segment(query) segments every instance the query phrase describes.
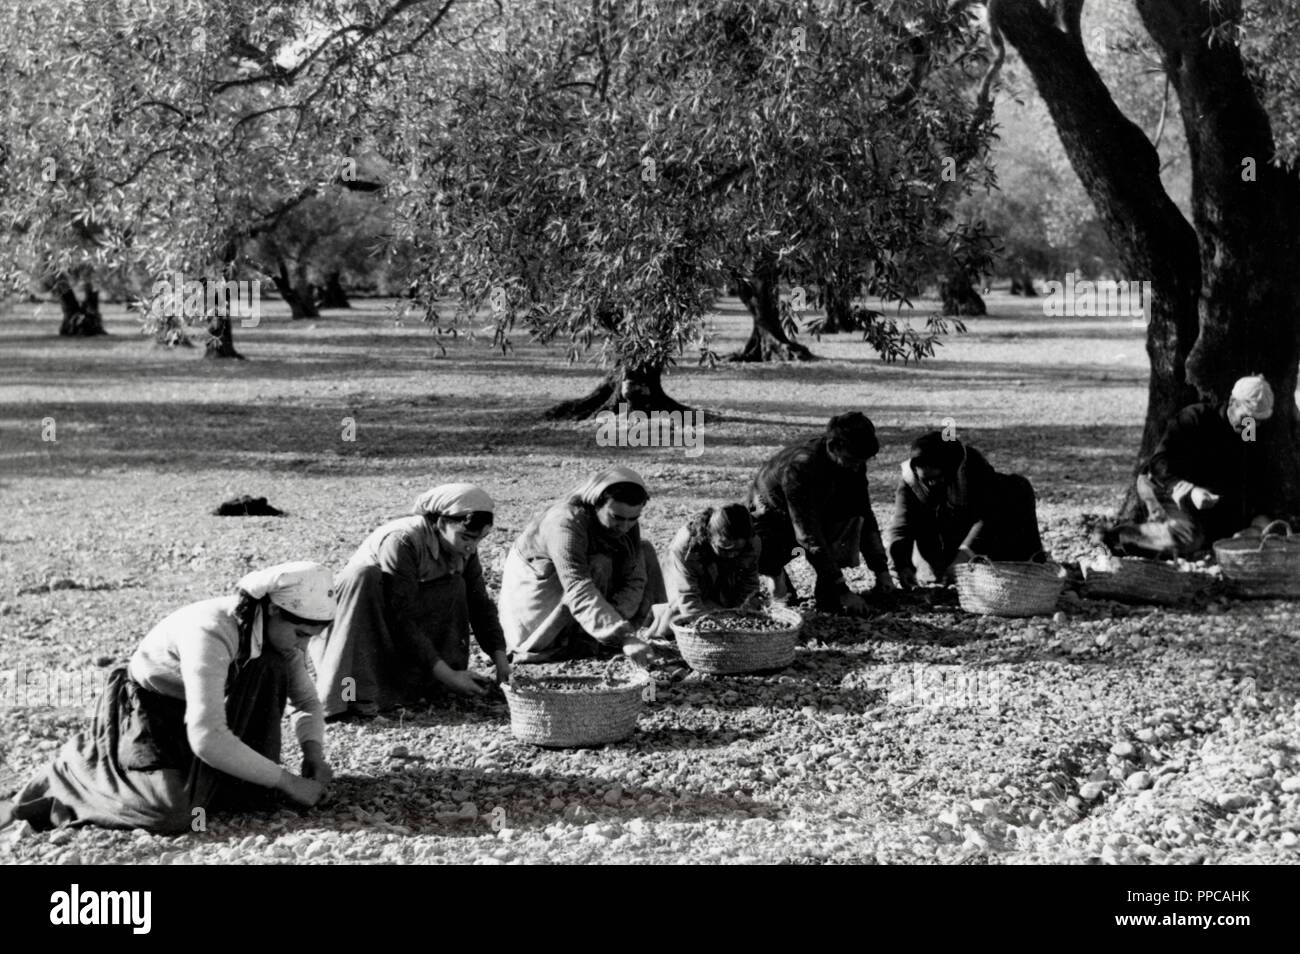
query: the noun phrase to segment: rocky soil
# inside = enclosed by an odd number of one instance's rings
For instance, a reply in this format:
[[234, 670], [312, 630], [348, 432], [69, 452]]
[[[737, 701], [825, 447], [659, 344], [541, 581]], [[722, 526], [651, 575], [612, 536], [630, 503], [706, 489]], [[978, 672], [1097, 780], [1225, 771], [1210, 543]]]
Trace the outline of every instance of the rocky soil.
[[[856, 621], [809, 613], [795, 664], [780, 673], [721, 677], [694, 674], [666, 654], [656, 666], [656, 691], [630, 741], [591, 750], [543, 750], [512, 739], [504, 701], [448, 701], [364, 723], [331, 724], [328, 747], [339, 778], [316, 811], [211, 818], [205, 830], [174, 838], [114, 831], [6, 832], [0, 841], [0, 861], [54, 863], [624, 862], [1153, 863], [1293, 862], [1300, 859], [1300, 659], [1295, 608], [1283, 602], [1235, 602], [1218, 595], [1178, 611], [1082, 600], [1068, 591], [1056, 617], [1023, 620], [971, 617], [958, 609], [951, 591], [933, 590]], [[11, 769], [29, 767], [80, 723], [77, 712], [39, 708], [15, 710], [6, 717]], [[547, 669], [595, 674], [605, 666], [589, 661]]]

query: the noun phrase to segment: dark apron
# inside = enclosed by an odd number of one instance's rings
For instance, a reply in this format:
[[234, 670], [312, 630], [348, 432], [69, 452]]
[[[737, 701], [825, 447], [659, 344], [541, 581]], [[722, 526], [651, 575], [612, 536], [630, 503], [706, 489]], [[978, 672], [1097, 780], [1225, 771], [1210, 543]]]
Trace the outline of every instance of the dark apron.
[[[269, 809], [278, 803], [275, 791], [229, 776], [196, 758], [189, 744], [185, 722], [186, 703], [142, 687], [131, 678], [125, 663], [111, 669], [88, 730], [76, 734], [18, 795], [14, 815], [40, 830], [64, 825], [146, 829], [166, 834], [197, 830], [209, 811]], [[281, 723], [287, 700], [288, 662], [268, 644], [257, 659], [250, 659], [246, 638], [227, 678], [226, 716], [230, 731], [258, 753], [278, 763], [281, 749]]]

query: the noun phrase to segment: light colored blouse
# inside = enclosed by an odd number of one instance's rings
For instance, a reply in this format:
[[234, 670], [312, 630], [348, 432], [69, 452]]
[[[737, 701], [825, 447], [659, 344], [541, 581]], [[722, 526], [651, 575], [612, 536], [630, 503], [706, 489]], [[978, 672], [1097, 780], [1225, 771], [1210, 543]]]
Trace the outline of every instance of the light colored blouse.
[[[169, 697], [184, 700], [188, 742], [196, 756], [221, 772], [266, 787], [273, 787], [280, 778], [281, 767], [248, 746], [229, 729], [226, 718], [226, 685], [229, 668], [237, 656], [239, 636], [233, 613], [239, 597], [232, 595], [201, 601], [181, 608], [157, 624], [144, 638], [130, 660], [129, 673], [139, 685]], [[323, 712], [301, 650], [295, 650], [289, 660], [288, 697], [293, 728], [300, 743], [313, 741], [324, 744]], [[262, 652], [277, 652], [266, 640]]]

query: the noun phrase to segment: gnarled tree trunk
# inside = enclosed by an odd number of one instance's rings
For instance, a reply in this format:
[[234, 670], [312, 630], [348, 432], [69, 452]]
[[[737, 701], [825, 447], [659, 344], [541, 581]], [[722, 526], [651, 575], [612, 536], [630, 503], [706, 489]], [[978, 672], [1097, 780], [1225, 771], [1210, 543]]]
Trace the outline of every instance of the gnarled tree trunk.
[[620, 404], [628, 404], [628, 411], [679, 411], [684, 413], [691, 410], [664, 393], [662, 382], [662, 368], [655, 367], [629, 368], [617, 367], [592, 391], [583, 397], [562, 402], [545, 412], [544, 417], [551, 420], [586, 420], [605, 410], [617, 412]]
[[[1186, 361], [1197, 335], [1197, 302], [1201, 279], [1197, 235], [1160, 183], [1158, 153], [1142, 131], [1124, 115], [1088, 59], [1080, 31], [1081, 0], [1049, 0], [1050, 9], [1037, 0], [989, 0], [989, 24], [1018, 50], [1049, 110], [1068, 157], [1092, 201], [1130, 279], [1152, 281], [1146, 349], [1151, 363], [1146, 421], [1132, 471], [1136, 474], [1149, 458], [1170, 417], [1198, 396], [1187, 380]], [[1121, 503], [1121, 516], [1134, 515], [1139, 504], [1131, 487]]]
[[62, 319], [59, 331], [60, 336], [88, 337], [108, 334], [103, 325], [98, 303], [98, 295], [89, 279], [85, 280], [85, 289], [81, 302], [77, 297], [70, 281], [61, 275], [56, 281], [55, 290], [59, 297], [62, 314]]
[[942, 304], [942, 314], [946, 316], [968, 317], [985, 315], [987, 311], [984, 301], [976, 290], [968, 274], [960, 269], [955, 269], [939, 282], [939, 292]]
[[313, 300], [314, 296], [309, 285], [305, 288], [294, 283], [290, 276], [287, 264], [282, 256], [277, 256], [277, 273], [274, 277], [276, 289], [291, 310], [291, 320], [319, 317], [319, 312]]
[[825, 282], [822, 287], [822, 304], [824, 311], [824, 318], [820, 328], [821, 333], [830, 334], [847, 332], [855, 329], [852, 313], [852, 290], [851, 286], [836, 282]]
[[735, 276], [734, 280], [739, 296], [751, 314], [753, 325], [749, 339], [740, 351], [730, 356], [730, 360], [749, 362], [788, 360], [806, 361], [815, 359], [807, 347], [792, 340], [783, 326], [781, 319], [779, 293], [779, 271], [774, 260], [767, 258], [760, 261], [750, 276]]
[[325, 283], [321, 291], [318, 303], [318, 308], [341, 309], [346, 309], [351, 307], [346, 293], [341, 283], [341, 275], [339, 269], [334, 269], [327, 274]]
[[230, 315], [216, 315], [209, 318], [207, 326], [209, 337], [205, 346], [204, 359], [212, 359], [231, 358], [245, 361], [245, 357], [236, 350], [233, 344], [232, 323]]
[[1032, 276], [1026, 271], [1019, 271], [1012, 275], [1010, 290], [1010, 294], [1017, 296], [1032, 297], [1037, 297], [1038, 293], [1034, 286]]

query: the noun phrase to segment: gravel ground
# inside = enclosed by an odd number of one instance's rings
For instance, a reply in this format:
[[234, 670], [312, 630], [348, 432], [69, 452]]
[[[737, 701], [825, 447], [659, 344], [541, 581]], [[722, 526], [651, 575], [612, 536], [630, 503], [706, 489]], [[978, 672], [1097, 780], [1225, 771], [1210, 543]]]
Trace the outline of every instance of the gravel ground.
[[[657, 668], [657, 689], [632, 740], [596, 749], [543, 750], [512, 739], [504, 701], [445, 702], [369, 722], [330, 725], [328, 746], [339, 777], [325, 803], [312, 812], [209, 819], [207, 830], [175, 838], [96, 830], [5, 833], [0, 861], [55, 863], [623, 862], [836, 863], [1285, 863], [1300, 859], [1300, 706], [1295, 703], [1300, 668], [1295, 609], [1286, 603], [1216, 601], [1176, 612], [1065, 597], [1058, 617], [1021, 620], [972, 617], [956, 608], [951, 591], [936, 590], [858, 622], [809, 612], [795, 665], [777, 674], [715, 677], [692, 673], [666, 655]], [[77, 714], [28, 708], [14, 713], [13, 749], [46, 753], [78, 722]], [[594, 673], [604, 666], [590, 661], [547, 669]]]
[[[1020, 621], [969, 617], [947, 590], [852, 621], [809, 614], [794, 666], [770, 676], [701, 677], [667, 665], [632, 739], [600, 750], [546, 751], [513, 740], [504, 702], [446, 702], [383, 721], [328, 726], [328, 753], [340, 777], [317, 811], [208, 818], [207, 829], [177, 838], [98, 830], [0, 833], [0, 862], [591, 862], [1286, 863], [1300, 859], [1300, 666], [1296, 604], [1210, 597], [1179, 611], [1064, 598], [1059, 616]], [[240, 342], [254, 360], [224, 365], [142, 346], [127, 315], [109, 311], [110, 340], [57, 342], [47, 315], [0, 323], [0, 443], [6, 523], [0, 533], [0, 668], [79, 673], [92, 696], [95, 674], [130, 653], [148, 627], [178, 606], [225, 591], [248, 568], [306, 556], [340, 567], [373, 526], [400, 513], [432, 481], [478, 480], [499, 500], [499, 525], [482, 547], [490, 583], [527, 516], [593, 470], [617, 461], [638, 467], [655, 489], [643, 531], [661, 545], [700, 503], [741, 494], [758, 461], [786, 440], [816, 431], [834, 411], [861, 406], [875, 419], [884, 448], [871, 470], [877, 516], [885, 518], [895, 468], [911, 435], [951, 417], [1000, 469], [1027, 474], [1037, 487], [1046, 546], [1061, 560], [1085, 556], [1090, 514], [1108, 511], [1133, 462], [1146, 386], [1141, 329], [1123, 321], [1047, 320], [1031, 304], [994, 296], [991, 316], [921, 366], [884, 366], [849, 335], [812, 343], [824, 360], [809, 366], [679, 368], [669, 391], [709, 411], [705, 455], [693, 460], [672, 449], [597, 449], [587, 426], [543, 423], [520, 413], [578, 393], [595, 380], [526, 345], [510, 360], [472, 342], [449, 342], [446, 361], [428, 335], [361, 310], [308, 324], [270, 315]], [[17, 707], [0, 716], [0, 776], [21, 780], [84, 722], [80, 708]], [[209, 510], [237, 492], [269, 497], [286, 518], [217, 518]], [[717, 321], [719, 349], [738, 346], [748, 328], [732, 302]], [[38, 440], [43, 418], [58, 420], [58, 444]], [[339, 421], [356, 418], [357, 443], [341, 443]], [[810, 571], [800, 560], [794, 574], [802, 592], [811, 593]]]

